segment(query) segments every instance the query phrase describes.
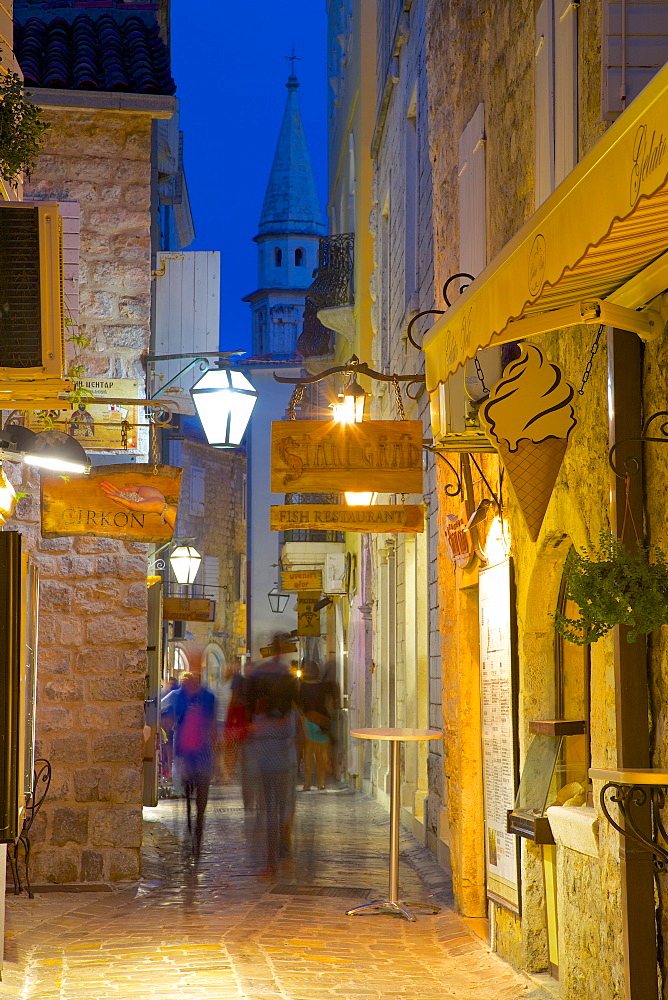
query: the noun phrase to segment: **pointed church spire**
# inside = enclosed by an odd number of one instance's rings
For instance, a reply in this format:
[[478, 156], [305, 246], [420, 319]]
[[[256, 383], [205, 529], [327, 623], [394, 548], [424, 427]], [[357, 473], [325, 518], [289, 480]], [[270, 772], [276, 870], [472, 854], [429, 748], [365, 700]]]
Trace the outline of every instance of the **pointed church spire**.
[[288, 97], [260, 218], [259, 236], [275, 234], [305, 234], [320, 235], [324, 233], [323, 220], [309, 153], [299, 108], [298, 91], [299, 84], [294, 72], [294, 60], [291, 74], [287, 81]]

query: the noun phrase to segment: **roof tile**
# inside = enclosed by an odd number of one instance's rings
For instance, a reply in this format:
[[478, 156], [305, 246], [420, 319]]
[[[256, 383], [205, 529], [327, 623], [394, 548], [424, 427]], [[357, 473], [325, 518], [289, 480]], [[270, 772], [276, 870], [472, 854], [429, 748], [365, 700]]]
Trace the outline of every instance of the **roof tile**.
[[37, 17], [31, 17], [23, 24], [15, 25], [15, 52], [28, 86], [51, 88], [163, 94], [174, 94], [176, 87], [171, 77], [168, 52], [160, 36], [158, 26], [133, 15], [120, 21], [106, 15], [93, 18], [81, 14], [71, 22], [59, 17], [46, 23]]

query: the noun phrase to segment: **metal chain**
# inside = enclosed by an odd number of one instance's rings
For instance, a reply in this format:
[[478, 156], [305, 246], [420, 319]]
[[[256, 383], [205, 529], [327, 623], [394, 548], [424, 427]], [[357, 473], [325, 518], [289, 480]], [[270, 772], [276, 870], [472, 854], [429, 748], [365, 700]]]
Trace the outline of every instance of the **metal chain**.
[[291, 397], [288, 408], [288, 415], [290, 420], [296, 420], [296, 407], [301, 403], [305, 390], [305, 385], [296, 385]]
[[398, 378], [394, 375], [392, 380], [395, 391], [396, 397], [397, 406], [401, 420], [406, 420], [406, 416], [401, 394]]
[[156, 423], [151, 420], [150, 427], [150, 439], [151, 461], [153, 468], [153, 474], [157, 474], [159, 461], [158, 442], [158, 436]]
[[594, 358], [599, 348], [599, 343], [604, 329], [604, 325], [600, 325], [597, 333], [592, 345], [589, 358], [583, 374], [581, 387], [578, 391], [578, 395], [584, 395], [585, 386], [591, 375]]
[[476, 366], [476, 372], [482, 387], [484, 393], [487, 394], [489, 390], [487, 388], [485, 382], [483, 370], [476, 354], [474, 358], [475, 368]]

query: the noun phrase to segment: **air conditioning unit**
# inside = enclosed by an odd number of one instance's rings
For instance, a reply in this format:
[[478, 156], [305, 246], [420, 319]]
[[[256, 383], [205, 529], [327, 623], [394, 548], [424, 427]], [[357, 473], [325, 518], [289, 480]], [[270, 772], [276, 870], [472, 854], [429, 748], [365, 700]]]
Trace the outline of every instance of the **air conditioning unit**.
[[325, 557], [325, 570], [323, 582], [323, 592], [328, 595], [337, 594], [344, 594], [347, 592], [346, 583], [346, 572], [345, 553], [327, 553]]
[[57, 203], [41, 203], [0, 202], [0, 376], [7, 378], [36, 378], [40, 376], [62, 378], [65, 367], [61, 221]]
[[[479, 407], [487, 397], [473, 362], [469, 361], [431, 393], [430, 401], [432, 432], [434, 445], [445, 451], [472, 453], [497, 451], [483, 430], [479, 418]], [[501, 347], [492, 347], [479, 352], [478, 357], [488, 391], [501, 377]]]

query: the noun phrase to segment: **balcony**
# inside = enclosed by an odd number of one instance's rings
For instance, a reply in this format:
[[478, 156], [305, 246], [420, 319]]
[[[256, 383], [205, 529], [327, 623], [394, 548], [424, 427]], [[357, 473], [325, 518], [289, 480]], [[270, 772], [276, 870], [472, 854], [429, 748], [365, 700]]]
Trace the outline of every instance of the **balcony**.
[[307, 296], [305, 300], [303, 323], [303, 329], [296, 343], [297, 350], [304, 359], [316, 357], [324, 357], [332, 355], [332, 330], [325, 327], [318, 317], [317, 308], [314, 302]]
[[324, 326], [342, 334], [352, 341], [355, 334], [354, 307], [354, 233], [349, 233], [323, 237], [320, 241], [318, 267], [314, 273], [314, 280], [308, 291], [308, 295], [317, 308], [317, 317]]
[[[344, 543], [344, 533], [337, 531], [325, 531], [309, 529], [286, 530], [283, 534], [284, 543], [304, 542], [317, 543]], [[286, 504], [339, 504], [342, 498], [337, 494], [294, 493], [286, 495], [285, 500]]]

